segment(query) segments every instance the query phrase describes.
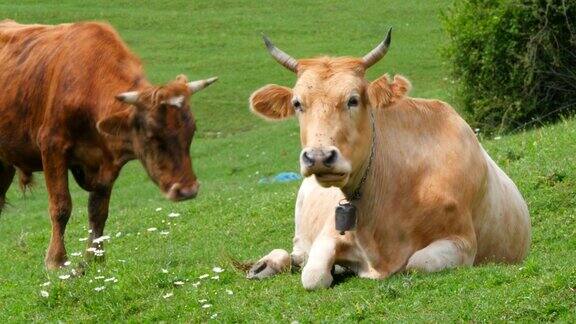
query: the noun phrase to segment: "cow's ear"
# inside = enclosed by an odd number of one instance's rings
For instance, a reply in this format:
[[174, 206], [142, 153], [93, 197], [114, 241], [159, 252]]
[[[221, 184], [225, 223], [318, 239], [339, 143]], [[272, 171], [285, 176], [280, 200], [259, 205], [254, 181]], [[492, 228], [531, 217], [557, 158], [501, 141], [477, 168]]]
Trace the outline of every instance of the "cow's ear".
[[267, 85], [259, 89], [252, 94], [250, 98], [250, 108], [252, 112], [268, 120], [279, 120], [287, 118], [294, 114], [294, 110], [292, 102], [293, 93], [290, 88], [272, 84], [271, 85]]
[[131, 129], [132, 113], [129, 111], [124, 111], [110, 116], [102, 120], [97, 123], [97, 128], [100, 133], [109, 135], [114, 136], [120, 136], [128, 133]]
[[407, 96], [412, 87], [410, 81], [400, 75], [395, 75], [394, 80], [390, 82], [389, 76], [386, 74], [381, 77], [370, 84], [368, 88], [368, 97], [373, 108], [382, 108], [390, 105], [402, 99]]

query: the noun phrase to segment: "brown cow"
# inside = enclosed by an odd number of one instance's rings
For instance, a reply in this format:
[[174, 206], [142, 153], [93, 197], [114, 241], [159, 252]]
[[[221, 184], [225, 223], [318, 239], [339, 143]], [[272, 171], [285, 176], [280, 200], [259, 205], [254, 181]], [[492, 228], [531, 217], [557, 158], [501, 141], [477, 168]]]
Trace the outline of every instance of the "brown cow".
[[297, 60], [284, 53], [265, 39], [269, 51], [278, 62], [297, 74], [298, 79], [293, 89], [275, 85], [268, 85], [256, 91], [250, 98], [251, 109], [257, 114], [269, 119], [282, 119], [295, 115], [299, 121], [302, 150], [300, 161], [302, 174], [307, 177], [300, 188], [295, 209], [296, 230], [292, 255], [283, 250], [275, 250], [260, 260], [248, 274], [248, 278], [266, 278], [289, 267], [291, 262], [302, 267], [302, 284], [307, 289], [327, 288], [333, 283], [331, 271], [335, 265], [342, 266], [365, 278], [382, 279], [400, 271], [414, 269], [431, 272], [453, 267], [492, 262], [519, 262], [526, 256], [530, 243], [530, 221], [527, 206], [515, 185], [487, 154], [468, 125], [446, 102], [407, 97], [411, 85], [405, 78], [397, 76], [391, 81], [386, 75], [370, 83], [365, 77], [365, 71], [384, 56], [390, 42], [389, 33], [387, 38], [363, 58], [331, 57]]
[[65, 228], [71, 213], [72, 205], [68, 184], [68, 169], [82, 189], [89, 192], [89, 224], [91, 231], [86, 255], [90, 260], [94, 255], [90, 252], [102, 249], [101, 240], [92, 241], [102, 236], [108, 212], [111, 189], [122, 167], [130, 160], [139, 159], [152, 180], [157, 184], [168, 199], [177, 201], [194, 198], [198, 191], [198, 182], [192, 168], [189, 150], [196, 127], [188, 102], [190, 95], [215, 82], [216, 78], [187, 83], [186, 77], [182, 76], [164, 86], [152, 86], [145, 77], [140, 60], [130, 51], [112, 27], [103, 23], [90, 22], [56, 25], [22, 25], [10, 20], [0, 21], [0, 163], [0, 208], [5, 201], [5, 195], [18, 169], [23, 186], [29, 183], [33, 172], [43, 170], [49, 197], [49, 209], [52, 225], [52, 235], [45, 261], [48, 270], [60, 267], [67, 259], [64, 243]]

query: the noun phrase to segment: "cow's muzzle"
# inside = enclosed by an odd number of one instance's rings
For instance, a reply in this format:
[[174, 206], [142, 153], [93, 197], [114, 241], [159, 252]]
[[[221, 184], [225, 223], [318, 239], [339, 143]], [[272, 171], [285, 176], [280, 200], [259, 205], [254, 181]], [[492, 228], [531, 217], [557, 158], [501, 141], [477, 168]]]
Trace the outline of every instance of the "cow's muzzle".
[[199, 184], [196, 180], [192, 185], [185, 185], [181, 183], [174, 183], [167, 192], [166, 195], [167, 198], [172, 201], [181, 201], [195, 198], [197, 196], [199, 189]]
[[331, 146], [326, 147], [314, 148], [306, 148], [302, 151], [300, 161], [302, 175], [306, 177], [313, 175], [315, 175], [317, 180], [321, 185], [326, 187], [335, 186], [340, 187], [345, 185], [348, 179], [350, 171], [350, 165], [343, 157], [338, 148]]

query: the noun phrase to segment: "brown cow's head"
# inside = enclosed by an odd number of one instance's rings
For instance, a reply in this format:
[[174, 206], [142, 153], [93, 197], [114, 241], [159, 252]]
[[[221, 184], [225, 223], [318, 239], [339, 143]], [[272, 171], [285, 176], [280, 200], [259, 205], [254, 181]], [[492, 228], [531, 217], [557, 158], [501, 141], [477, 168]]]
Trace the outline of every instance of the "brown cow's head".
[[319, 183], [325, 187], [334, 186], [339, 187], [346, 191], [353, 188], [359, 181], [367, 163], [371, 146], [371, 109], [383, 109], [405, 95], [411, 85], [403, 77], [396, 77], [392, 83], [386, 75], [372, 82], [365, 80], [365, 71], [384, 56], [390, 43], [390, 31], [386, 39], [373, 50], [361, 59], [346, 57], [337, 58], [323, 57], [311, 59], [296, 60], [276, 47], [264, 36], [264, 40], [271, 55], [281, 64], [297, 74], [298, 79], [293, 89], [276, 85], [267, 85], [253, 93], [250, 99], [251, 111], [269, 120], [278, 120], [296, 115], [299, 121], [302, 150], [300, 155], [301, 173], [305, 176], [315, 175]]
[[175, 201], [190, 199], [196, 197], [199, 187], [198, 182], [193, 170], [190, 155], [190, 147], [196, 128], [194, 117], [188, 104], [190, 95], [199, 91], [215, 82], [218, 78], [188, 82], [185, 76], [178, 76], [176, 80], [164, 86], [156, 87], [150, 87], [140, 91], [125, 92], [117, 95], [117, 99], [132, 106], [134, 108], [113, 115], [99, 122], [98, 127], [99, 131], [109, 135], [120, 136], [129, 142], [135, 156], [141, 161], [152, 180], [157, 183], [168, 199]]

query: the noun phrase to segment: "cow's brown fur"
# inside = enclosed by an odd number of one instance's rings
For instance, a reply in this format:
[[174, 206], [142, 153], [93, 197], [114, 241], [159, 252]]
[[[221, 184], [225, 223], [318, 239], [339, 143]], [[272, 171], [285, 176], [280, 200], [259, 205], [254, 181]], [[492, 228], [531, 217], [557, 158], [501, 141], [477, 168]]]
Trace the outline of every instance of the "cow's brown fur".
[[[172, 193], [170, 198], [174, 200], [194, 197], [198, 184], [190, 163], [189, 148], [196, 124], [187, 103], [190, 92], [182, 77], [164, 86], [153, 86], [146, 80], [141, 62], [127, 47], [112, 27], [104, 23], [90, 22], [56, 25], [22, 25], [10, 20], [0, 21], [0, 208], [4, 202], [6, 192], [17, 168], [21, 174], [22, 184], [28, 184], [32, 172], [44, 170], [49, 197], [50, 213], [52, 221], [52, 237], [46, 258], [47, 268], [57, 268], [65, 261], [64, 232], [71, 210], [71, 200], [68, 188], [68, 173], [69, 169], [81, 188], [90, 192], [89, 203], [89, 216], [91, 231], [89, 246], [101, 248], [101, 244], [91, 244], [92, 239], [101, 236], [108, 213], [108, 205], [112, 186], [124, 164], [133, 159], [139, 159], [151, 177], [165, 193], [170, 190], [180, 192], [187, 190], [184, 197]], [[131, 105], [116, 99], [117, 95], [128, 91], [141, 91], [137, 102]], [[184, 107], [179, 108], [166, 104], [164, 100], [176, 96], [186, 97]]]

